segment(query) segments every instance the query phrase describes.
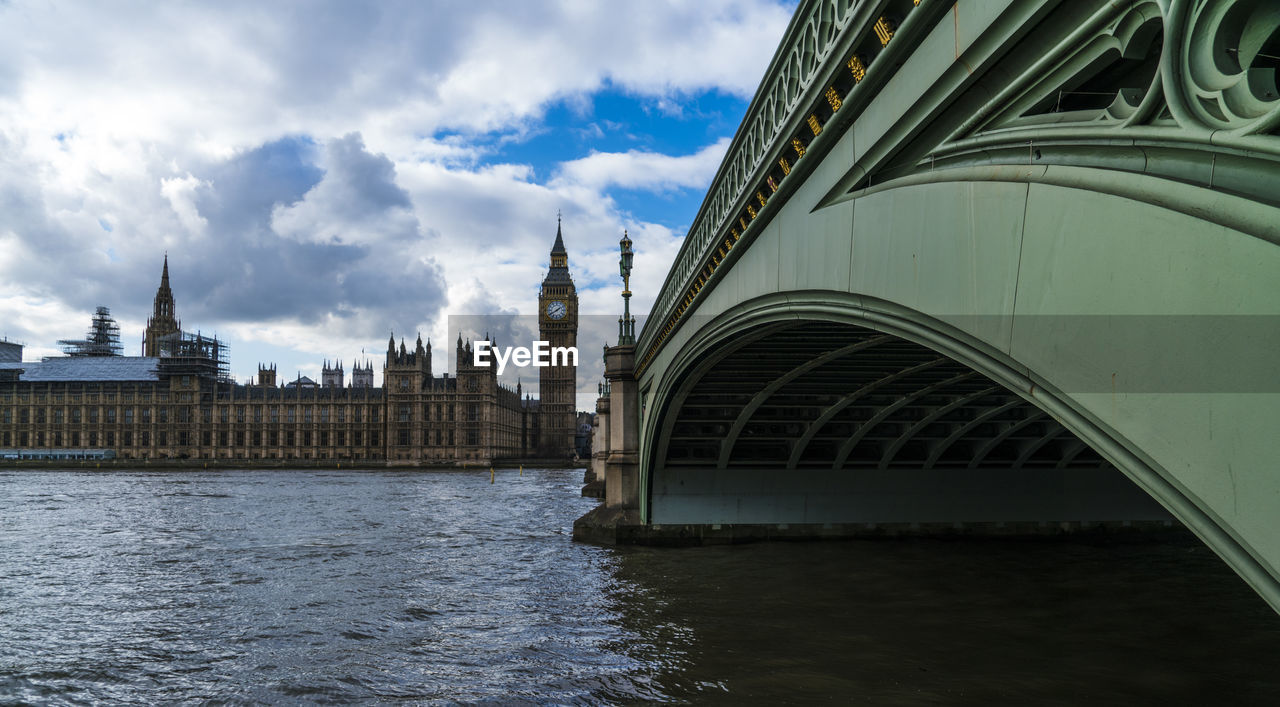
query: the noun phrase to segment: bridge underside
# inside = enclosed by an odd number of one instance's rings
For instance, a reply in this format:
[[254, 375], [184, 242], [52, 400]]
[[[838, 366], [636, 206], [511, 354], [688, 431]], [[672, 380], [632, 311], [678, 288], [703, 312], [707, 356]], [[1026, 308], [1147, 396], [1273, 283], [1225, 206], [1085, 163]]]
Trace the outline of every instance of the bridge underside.
[[793, 321], [764, 326], [704, 354], [682, 379], [664, 412], [650, 479], [649, 516], [652, 525], [747, 526], [816, 526], [840, 534], [856, 530], [1035, 532], [1098, 525], [1168, 525], [1171, 514], [1059, 422], [1026, 399], [967, 366], [919, 344], [888, 334], [842, 323]]

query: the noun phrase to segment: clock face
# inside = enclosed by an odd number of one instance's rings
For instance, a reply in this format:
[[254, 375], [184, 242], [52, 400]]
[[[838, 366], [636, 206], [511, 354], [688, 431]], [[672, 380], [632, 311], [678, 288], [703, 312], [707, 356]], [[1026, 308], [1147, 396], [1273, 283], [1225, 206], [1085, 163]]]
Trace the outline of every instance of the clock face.
[[566, 315], [567, 311], [565, 303], [560, 301], [551, 301], [546, 308], [546, 312], [549, 318], [556, 320], [562, 319]]

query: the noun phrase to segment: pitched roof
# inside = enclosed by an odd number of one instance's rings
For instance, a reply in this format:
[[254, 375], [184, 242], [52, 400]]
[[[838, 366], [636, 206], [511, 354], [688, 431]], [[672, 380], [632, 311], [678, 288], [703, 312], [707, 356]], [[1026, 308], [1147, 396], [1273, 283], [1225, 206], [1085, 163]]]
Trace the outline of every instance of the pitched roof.
[[158, 380], [158, 359], [153, 357], [104, 356], [100, 357], [50, 357], [38, 362], [10, 362], [0, 363], [0, 369], [22, 370], [18, 380], [35, 382], [58, 381], [151, 381]]

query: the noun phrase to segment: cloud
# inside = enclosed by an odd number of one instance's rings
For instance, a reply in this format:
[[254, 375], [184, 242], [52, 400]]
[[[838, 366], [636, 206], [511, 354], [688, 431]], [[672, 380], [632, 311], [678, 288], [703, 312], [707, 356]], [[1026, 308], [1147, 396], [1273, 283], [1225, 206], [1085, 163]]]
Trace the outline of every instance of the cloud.
[[[183, 325], [236, 336], [233, 364], [241, 378], [255, 364], [253, 351], [297, 351], [299, 360], [327, 346], [381, 349], [388, 330], [436, 332], [448, 311], [489, 302], [531, 313], [560, 210], [584, 311], [613, 312], [617, 303], [616, 247], [624, 227], [637, 242], [636, 307], [650, 300], [683, 236], [629, 199], [619, 208], [615, 190], [656, 193], [704, 188], [728, 143], [719, 127], [696, 152], [674, 155], [632, 149], [503, 160], [506, 148], [559, 128], [586, 141], [629, 135], [636, 128], [590, 113], [601, 89], [639, 97], [706, 134], [698, 109], [684, 110], [694, 94], [750, 96], [794, 7], [771, 0], [622, 3], [559, 2], [428, 4], [408, 0], [359, 5], [340, 1], [137, 5], [29, 2], [0, 3], [0, 300], [32, 344], [79, 334], [96, 304], [110, 305], [126, 341], [139, 341], [166, 249]], [[578, 123], [551, 127], [544, 118], [553, 106], [576, 106]], [[23, 306], [58, 317], [17, 317]]]
[[614, 187], [662, 192], [685, 188], [706, 189], [730, 144], [730, 138], [725, 137], [691, 155], [673, 156], [648, 151], [630, 150], [624, 153], [593, 152], [590, 156], [560, 164], [557, 181], [578, 184], [599, 191]]

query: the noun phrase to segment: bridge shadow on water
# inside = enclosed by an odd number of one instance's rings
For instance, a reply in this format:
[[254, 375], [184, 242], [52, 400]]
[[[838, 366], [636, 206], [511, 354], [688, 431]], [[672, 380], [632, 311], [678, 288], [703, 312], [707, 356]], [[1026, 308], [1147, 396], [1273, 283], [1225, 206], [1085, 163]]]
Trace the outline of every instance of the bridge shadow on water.
[[1190, 535], [1173, 534], [1119, 541], [1094, 539], [972, 540], [915, 539], [768, 544], [659, 550], [635, 547], [617, 551], [619, 587], [612, 596], [624, 627], [640, 636], [635, 657], [662, 670], [653, 680], [670, 698], [698, 703], [806, 703], [832, 701], [874, 704], [1263, 704], [1280, 692], [1280, 618], [1210, 550]]

